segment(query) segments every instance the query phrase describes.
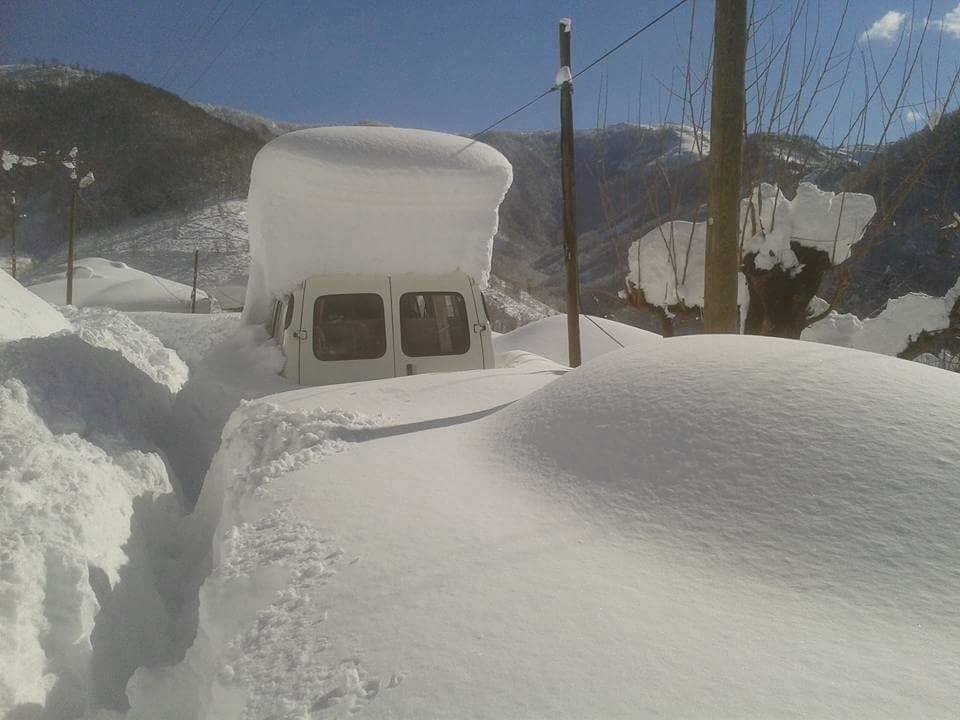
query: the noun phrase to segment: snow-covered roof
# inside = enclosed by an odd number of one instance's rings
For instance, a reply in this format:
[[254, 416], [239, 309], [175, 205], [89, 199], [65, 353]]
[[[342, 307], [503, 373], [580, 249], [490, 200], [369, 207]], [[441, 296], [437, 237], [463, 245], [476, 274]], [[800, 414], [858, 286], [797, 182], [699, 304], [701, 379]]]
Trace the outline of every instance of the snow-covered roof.
[[248, 205], [251, 263], [245, 318], [250, 322], [261, 322], [269, 313], [270, 296], [280, 296], [310, 275], [327, 273], [388, 272], [444, 273], [461, 270], [484, 282], [489, 274], [493, 240], [498, 224], [497, 210], [512, 181], [512, 167], [503, 155], [487, 145], [458, 136], [421, 130], [383, 127], [328, 127], [305, 129], [280, 136], [261, 149], [253, 164]]

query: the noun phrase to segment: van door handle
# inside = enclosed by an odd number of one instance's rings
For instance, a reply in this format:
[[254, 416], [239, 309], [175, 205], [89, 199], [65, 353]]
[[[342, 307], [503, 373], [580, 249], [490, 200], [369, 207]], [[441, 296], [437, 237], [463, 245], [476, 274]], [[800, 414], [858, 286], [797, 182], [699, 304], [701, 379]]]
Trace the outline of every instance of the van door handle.
[[298, 331], [293, 331], [292, 335], [295, 339], [306, 340], [307, 338], [307, 331], [303, 330]]
[[487, 325], [483, 324], [475, 323], [473, 325], [473, 332], [478, 334], [483, 332], [483, 331], [487, 330]]

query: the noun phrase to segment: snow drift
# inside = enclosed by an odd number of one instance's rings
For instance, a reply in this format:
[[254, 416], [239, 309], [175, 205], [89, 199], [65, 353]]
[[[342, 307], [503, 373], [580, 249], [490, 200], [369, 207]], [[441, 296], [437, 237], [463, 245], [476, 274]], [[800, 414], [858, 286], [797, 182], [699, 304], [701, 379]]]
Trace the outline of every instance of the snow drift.
[[461, 137], [420, 130], [380, 127], [325, 127], [286, 133], [267, 144], [256, 156], [251, 174], [248, 209], [251, 264], [244, 319], [255, 323], [267, 320], [270, 296], [281, 296], [310, 275], [325, 273], [377, 272], [401, 273], [410, 272], [443, 273], [461, 270], [485, 283], [490, 271], [493, 238], [498, 226], [498, 208], [512, 181], [512, 166], [499, 152], [484, 144]]
[[808, 343], [753, 337], [702, 336], [666, 339], [607, 354], [572, 372], [532, 359], [511, 369], [425, 376], [291, 392], [240, 408], [228, 426], [196, 512], [214, 526], [213, 571], [201, 591], [200, 632], [182, 664], [138, 672], [130, 683], [131, 718], [346, 717], [359, 710], [372, 717], [684, 717], [737, 716], [950, 717], [960, 698], [960, 580], [955, 569], [955, 548], [960, 546], [960, 486], [957, 481], [960, 380], [953, 374], [868, 353]]
[[166, 547], [181, 510], [159, 445], [172, 403], [171, 391], [128, 362], [121, 352], [95, 347], [71, 332], [0, 344], [0, 716], [13, 717], [73, 718], [97, 707], [125, 709], [124, 684], [137, 666], [173, 661], [191, 636], [180, 625], [178, 586], [167, 574], [172, 564]]
[[70, 325], [62, 315], [48, 303], [30, 292], [4, 271], [0, 270], [0, 335], [0, 342], [30, 337], [41, 337], [60, 331], [69, 329]]
[[[494, 346], [497, 354], [520, 350], [532, 353], [566, 366], [568, 362], [567, 315], [554, 315], [533, 322], [494, 338]], [[580, 322], [582, 361], [586, 362], [602, 355], [625, 347], [658, 342], [663, 339], [660, 335], [621, 323], [603, 318], [588, 318], [581, 315]]]
[[[78, 307], [105, 306], [119, 310], [148, 311], [190, 312], [192, 286], [158, 277], [129, 266], [122, 262], [93, 257], [76, 260], [74, 268], [73, 305]], [[63, 305], [66, 295], [66, 270], [51, 278], [38, 278], [39, 282], [29, 286], [29, 290], [50, 303]], [[197, 312], [210, 312], [210, 301], [205, 292], [197, 289]]]

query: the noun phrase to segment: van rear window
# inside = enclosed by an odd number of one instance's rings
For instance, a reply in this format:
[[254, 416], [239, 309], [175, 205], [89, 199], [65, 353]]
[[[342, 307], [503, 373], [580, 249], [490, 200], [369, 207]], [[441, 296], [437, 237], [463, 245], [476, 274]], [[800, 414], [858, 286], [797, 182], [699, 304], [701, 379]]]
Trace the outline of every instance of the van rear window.
[[470, 347], [470, 334], [466, 306], [463, 296], [458, 293], [440, 292], [424, 292], [420, 293], [407, 293], [401, 296], [399, 303], [402, 351], [407, 357], [458, 355], [466, 353]]
[[320, 296], [314, 303], [314, 322], [313, 347], [315, 356], [321, 361], [336, 361], [381, 358], [386, 352], [385, 318], [383, 301], [380, 295], [373, 293], [357, 294], [339, 294]]

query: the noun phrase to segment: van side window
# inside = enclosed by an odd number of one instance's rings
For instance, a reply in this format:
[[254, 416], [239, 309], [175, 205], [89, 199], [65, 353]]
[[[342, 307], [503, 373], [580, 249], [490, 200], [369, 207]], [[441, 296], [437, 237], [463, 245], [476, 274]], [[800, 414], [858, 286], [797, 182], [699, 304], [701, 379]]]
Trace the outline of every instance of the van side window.
[[292, 322], [294, 309], [294, 298], [292, 294], [288, 294], [285, 301], [286, 311], [285, 309], [284, 330], [289, 328]]
[[424, 292], [420, 293], [406, 293], [401, 296], [399, 306], [402, 351], [405, 355], [411, 357], [458, 355], [466, 353], [470, 347], [470, 335], [466, 305], [462, 294], [450, 292]]
[[273, 313], [269, 328], [270, 335], [275, 338], [278, 333], [278, 325], [281, 309], [280, 301], [275, 299], [273, 302]]
[[335, 294], [318, 297], [314, 305], [314, 319], [313, 348], [315, 356], [321, 361], [333, 361], [381, 358], [386, 352], [385, 318], [383, 301], [380, 295], [373, 293], [356, 294]]

